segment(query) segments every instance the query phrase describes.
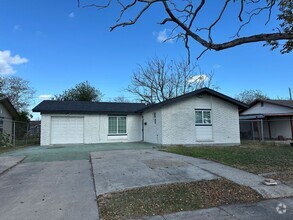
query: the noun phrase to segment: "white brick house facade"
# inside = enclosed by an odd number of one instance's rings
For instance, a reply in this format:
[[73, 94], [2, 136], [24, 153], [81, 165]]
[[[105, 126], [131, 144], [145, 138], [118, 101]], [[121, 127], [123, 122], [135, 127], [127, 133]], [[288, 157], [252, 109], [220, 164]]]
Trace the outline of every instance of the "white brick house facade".
[[239, 125], [239, 117], [238, 108], [245, 108], [245, 105], [224, 95], [209, 89], [201, 89], [160, 103], [146, 106], [141, 104], [119, 103], [88, 103], [74, 102], [68, 103], [52, 101], [46, 101], [35, 108], [34, 111], [40, 111], [42, 115], [41, 124], [41, 145], [66, 144], [80, 143], [85, 144], [113, 142], [137, 142], [142, 141], [160, 145], [236, 145], [240, 144]]
[[[144, 141], [161, 145], [207, 145], [216, 144], [235, 145], [240, 144], [239, 129], [239, 121], [238, 106], [232, 104], [216, 97], [209, 95], [204, 95], [200, 97], [192, 97], [161, 108], [148, 111], [142, 114], [146, 123], [144, 131]], [[195, 126], [195, 109], [210, 109], [212, 114], [212, 126]], [[207, 128], [211, 130], [212, 139], [202, 139], [201, 135]], [[155, 112], [157, 116], [157, 122], [155, 124], [152, 116]]]

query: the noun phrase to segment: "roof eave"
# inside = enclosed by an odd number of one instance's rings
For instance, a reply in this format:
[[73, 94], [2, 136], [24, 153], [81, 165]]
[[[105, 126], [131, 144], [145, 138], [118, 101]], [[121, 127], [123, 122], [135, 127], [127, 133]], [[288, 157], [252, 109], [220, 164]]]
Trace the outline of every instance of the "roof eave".
[[247, 109], [248, 107], [249, 106], [241, 102], [230, 97], [220, 93], [208, 88], [202, 88], [186, 94], [170, 99], [167, 100], [162, 102], [147, 106], [143, 109], [142, 108], [142, 112], [147, 111], [165, 106], [173, 103], [177, 101], [183, 100], [187, 98], [188, 98], [205, 93], [207, 93], [215, 96], [226, 101], [238, 106], [239, 109]]
[[10, 101], [9, 98], [5, 97], [7, 98], [3, 98], [1, 101], [1, 102], [9, 112], [11, 115], [13, 119], [17, 119], [19, 116], [18, 112], [17, 111]]

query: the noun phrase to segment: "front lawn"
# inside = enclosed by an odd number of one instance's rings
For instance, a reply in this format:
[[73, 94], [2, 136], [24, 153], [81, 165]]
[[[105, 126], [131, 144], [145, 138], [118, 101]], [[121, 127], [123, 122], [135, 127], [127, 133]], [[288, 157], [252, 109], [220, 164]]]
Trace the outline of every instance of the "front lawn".
[[196, 182], [184, 183], [177, 183], [164, 185], [144, 187], [120, 192], [106, 194], [98, 197], [98, 203], [100, 215], [101, 218], [106, 220], [138, 218], [145, 216], [160, 215], [175, 212], [200, 209], [229, 204], [260, 201], [262, 196], [250, 188], [245, 186], [242, 186], [225, 179], [217, 179], [213, 180], [205, 180]]
[[170, 147], [165, 150], [169, 152], [193, 157], [206, 159], [218, 162], [254, 173], [258, 174], [271, 173], [276, 173], [272, 176], [275, 178], [285, 182], [293, 182], [293, 148], [289, 145], [257, 144], [248, 144], [243, 146], [237, 147]]

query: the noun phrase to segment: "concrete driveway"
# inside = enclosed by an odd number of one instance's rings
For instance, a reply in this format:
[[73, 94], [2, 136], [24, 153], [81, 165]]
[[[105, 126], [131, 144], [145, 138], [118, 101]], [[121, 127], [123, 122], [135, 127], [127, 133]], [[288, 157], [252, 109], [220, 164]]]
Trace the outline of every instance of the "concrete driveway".
[[[0, 213], [0, 219], [10, 220], [15, 219], [25, 219], [29, 220], [42, 219], [61, 219], [86, 219], [90, 220], [99, 219], [96, 197], [102, 194], [137, 187], [178, 182], [196, 181], [204, 179], [208, 180], [223, 177], [240, 184], [249, 186], [257, 191], [266, 198], [273, 198], [293, 196], [293, 189], [281, 183], [274, 188], [262, 185], [263, 177], [210, 161], [183, 156], [154, 150], [149, 150], [155, 146], [133, 144], [102, 145], [101, 147], [92, 145], [75, 146], [41, 147], [20, 150], [0, 157]], [[7, 156], [13, 156], [14, 165], [20, 163], [8, 170], [13, 164]], [[111, 146], [115, 149], [109, 152], [110, 148], [102, 149]], [[130, 149], [145, 149], [143, 150], [128, 150]], [[23, 155], [27, 157], [22, 161]], [[119, 145], [123, 150], [119, 151]]]
[[127, 151], [95, 152], [91, 153], [91, 160], [93, 168], [97, 196], [107, 193], [112, 192], [139, 187], [179, 182], [187, 182], [203, 180], [209, 180], [219, 178], [219, 177], [181, 159], [177, 155], [151, 150], [143, 150], [137, 151], [125, 150]]
[[27, 220], [52, 219], [56, 220], [67, 219], [74, 219], [79, 220], [81, 219], [94, 220], [98, 219], [98, 210], [94, 190], [90, 163], [86, 160], [77, 160], [73, 161], [62, 161], [48, 162], [26, 163], [21, 163], [0, 176], [0, 219], [10, 220], [21, 219]]
[[267, 199], [293, 196], [293, 188], [279, 182], [277, 186], [272, 187], [263, 185], [264, 177], [260, 176], [241, 170], [227, 166], [211, 161], [158, 151], [152, 150], [142, 150], [138, 151], [124, 150], [126, 151], [98, 152], [92, 152], [91, 156], [97, 196], [106, 193], [143, 186], [163, 184], [178, 182], [183, 182], [203, 180], [208, 180], [218, 178], [225, 178], [241, 185], [248, 186], [255, 190]]
[[36, 147], [26, 148], [0, 155], [0, 219], [11, 220], [19, 219], [30, 220], [37, 220], [41, 219], [48, 220], [54, 219], [55, 220], [95, 220], [99, 219], [91, 165], [89, 158], [89, 153], [93, 151], [112, 151], [124, 149], [150, 149], [154, 147], [153, 145], [141, 143], [113, 143], [111, 144], [81, 145], [66, 146]]

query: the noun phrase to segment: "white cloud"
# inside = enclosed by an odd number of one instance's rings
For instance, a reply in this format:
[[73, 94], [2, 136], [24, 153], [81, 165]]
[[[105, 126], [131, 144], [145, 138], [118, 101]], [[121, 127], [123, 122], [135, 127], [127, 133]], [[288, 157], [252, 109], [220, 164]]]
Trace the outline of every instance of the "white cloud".
[[21, 28], [20, 25], [14, 25], [13, 29], [14, 31], [18, 31], [22, 29]]
[[74, 12], [72, 12], [67, 16], [70, 18], [74, 18], [75, 16]]
[[188, 80], [188, 83], [193, 83], [197, 82], [198, 83], [203, 82], [207, 80], [208, 80], [208, 76], [204, 74], [199, 74], [201, 75], [196, 75], [192, 77]]
[[0, 51], [0, 74], [11, 74], [16, 72], [14, 68], [15, 65], [20, 65], [28, 62], [28, 59], [20, 57], [19, 55], [11, 56], [11, 52], [8, 50], [3, 50], [5, 51]]
[[174, 39], [168, 39], [170, 38], [171, 30], [169, 29], [165, 29], [159, 32], [160, 33], [155, 33], [156, 36], [157, 34], [157, 41], [161, 43], [167, 42], [169, 43], [173, 43], [174, 41]]
[[43, 94], [39, 96], [39, 99], [44, 100], [48, 100], [52, 98], [54, 96], [50, 94]]

